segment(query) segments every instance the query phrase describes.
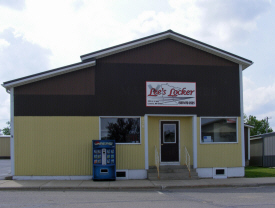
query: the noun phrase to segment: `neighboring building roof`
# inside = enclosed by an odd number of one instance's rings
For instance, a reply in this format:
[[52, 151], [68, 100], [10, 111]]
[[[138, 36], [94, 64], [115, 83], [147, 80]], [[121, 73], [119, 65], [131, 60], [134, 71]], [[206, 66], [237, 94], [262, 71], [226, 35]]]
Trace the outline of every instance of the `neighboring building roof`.
[[122, 44], [94, 52], [80, 56], [82, 61], [82, 62], [62, 67], [44, 72], [21, 78], [5, 82], [1, 85], [8, 90], [13, 87], [15, 87], [37, 81], [55, 76], [66, 73], [85, 68], [96, 65], [96, 59], [102, 58], [108, 56], [121, 52], [142, 46], [161, 40], [169, 38], [182, 43], [204, 51], [211, 54], [218, 56], [243, 66], [243, 70], [253, 64], [253, 62], [249, 60], [233, 54], [212, 46], [180, 34], [175, 32], [171, 30], [167, 30], [167, 31], [132, 41]]
[[268, 133], [257, 135], [252, 136], [251, 135], [250, 140], [261, 139], [266, 137], [275, 136], [275, 132], [270, 132], [272, 133]]
[[252, 125], [246, 124], [248, 123], [244, 123], [244, 127], [253, 128], [255, 127]]

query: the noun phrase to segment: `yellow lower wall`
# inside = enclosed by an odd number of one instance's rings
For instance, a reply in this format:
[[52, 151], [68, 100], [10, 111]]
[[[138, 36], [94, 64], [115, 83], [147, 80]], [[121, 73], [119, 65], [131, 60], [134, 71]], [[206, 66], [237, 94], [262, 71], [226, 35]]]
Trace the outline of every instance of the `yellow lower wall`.
[[190, 162], [192, 166], [193, 164], [193, 147], [192, 126], [192, 117], [156, 117], [150, 116], [152, 117], [148, 117], [148, 148], [149, 166], [154, 166], [155, 164], [155, 145], [156, 145], [158, 152], [159, 153], [160, 153], [159, 148], [160, 150], [160, 121], [163, 120], [173, 120], [180, 121], [179, 132], [180, 130], [180, 164], [183, 165], [185, 164], [185, 157], [184, 146], [186, 146], [190, 155]]
[[197, 158], [197, 164], [198, 168], [220, 167], [242, 167], [242, 158], [241, 125], [241, 119], [242, 118], [238, 117], [238, 141], [239, 142], [230, 144], [231, 143], [218, 144], [220, 143], [201, 144], [200, 141], [200, 118], [197, 118], [197, 153], [198, 151]]
[[[92, 175], [92, 140], [96, 140], [99, 139], [99, 117], [15, 117], [14, 122], [15, 173], [16, 176], [37, 176], [88, 175]], [[117, 169], [145, 169], [144, 156], [144, 129], [141, 127], [141, 144], [125, 145], [121, 144], [116, 146], [117, 150]]]
[[[92, 175], [92, 140], [99, 140], [99, 117], [15, 117], [14, 122], [14, 127], [15, 133], [14, 137], [15, 167], [15, 176], [33, 176]], [[241, 132], [240, 118], [238, 118], [238, 143], [232, 144], [200, 144], [200, 118], [197, 118], [197, 162], [198, 168], [219, 167], [242, 167], [242, 161]], [[155, 151], [154, 146], [156, 145], [159, 152], [160, 132], [160, 120], [180, 120], [180, 164], [184, 165], [185, 161], [184, 146], [186, 146], [191, 157], [191, 165], [193, 165], [193, 147], [192, 124], [192, 117], [156, 117], [148, 116], [148, 148], [149, 166], [154, 166], [155, 162]], [[145, 169], [145, 152], [144, 129], [144, 118], [141, 116], [141, 144], [116, 144], [117, 164], [117, 169]]]
[[10, 157], [10, 136], [0, 136], [0, 157]]

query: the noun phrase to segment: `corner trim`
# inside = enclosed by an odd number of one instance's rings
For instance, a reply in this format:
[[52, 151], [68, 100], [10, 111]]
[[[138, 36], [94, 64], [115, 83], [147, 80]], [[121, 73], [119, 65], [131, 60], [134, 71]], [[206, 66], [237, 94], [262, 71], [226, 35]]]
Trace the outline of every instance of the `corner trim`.
[[242, 69], [242, 65], [239, 65], [239, 76], [240, 92], [240, 112], [241, 116], [240, 114], [241, 119], [240, 124], [241, 122], [241, 136], [242, 152], [242, 166], [245, 167], [245, 150], [244, 133], [244, 120], [243, 103], [243, 84]]
[[11, 88], [10, 91], [10, 118], [11, 130], [10, 134], [11, 132], [10, 139], [10, 150], [11, 166], [11, 173], [13, 177], [15, 174], [15, 160], [14, 156], [15, 158], [14, 149], [14, 88]]

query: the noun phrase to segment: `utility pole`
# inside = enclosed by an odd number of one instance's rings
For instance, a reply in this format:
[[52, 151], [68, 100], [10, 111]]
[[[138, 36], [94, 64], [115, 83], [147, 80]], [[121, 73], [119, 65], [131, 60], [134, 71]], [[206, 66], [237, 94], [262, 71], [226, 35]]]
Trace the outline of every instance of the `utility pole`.
[[272, 117], [266, 117], [266, 124], [267, 122], [266, 127], [266, 133], [268, 133], [268, 119], [272, 119]]

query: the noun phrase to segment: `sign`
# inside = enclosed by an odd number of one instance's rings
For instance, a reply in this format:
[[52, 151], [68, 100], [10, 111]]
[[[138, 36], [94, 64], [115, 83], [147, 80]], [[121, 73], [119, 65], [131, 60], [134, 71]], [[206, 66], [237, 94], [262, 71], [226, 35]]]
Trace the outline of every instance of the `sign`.
[[203, 136], [203, 141], [206, 142], [212, 142], [211, 137], [212, 136]]
[[97, 141], [93, 143], [95, 144], [94, 145], [106, 146], [107, 145], [111, 146], [114, 145], [114, 142], [106, 141]]
[[155, 82], [150, 81], [146, 82], [146, 106], [149, 107], [196, 107], [196, 83], [194, 82]]

